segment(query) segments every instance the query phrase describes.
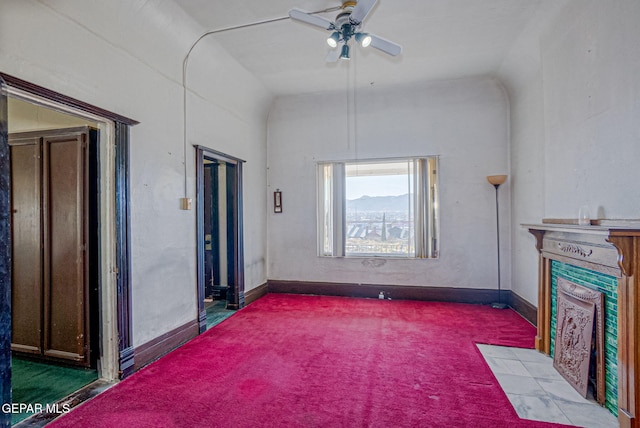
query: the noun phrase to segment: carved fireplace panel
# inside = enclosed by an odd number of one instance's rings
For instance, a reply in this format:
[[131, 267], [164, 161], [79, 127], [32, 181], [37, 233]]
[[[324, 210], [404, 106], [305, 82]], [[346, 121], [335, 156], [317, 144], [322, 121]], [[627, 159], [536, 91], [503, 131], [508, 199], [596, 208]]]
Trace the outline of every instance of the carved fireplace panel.
[[[557, 323], [554, 354], [554, 366], [559, 372], [582, 396], [587, 397], [588, 391], [590, 366], [593, 348], [595, 348], [595, 364], [596, 370], [594, 395], [600, 404], [604, 404], [605, 396], [604, 333], [603, 294], [574, 283], [563, 278], [557, 278]], [[592, 349], [592, 341], [595, 322], [595, 342]]]

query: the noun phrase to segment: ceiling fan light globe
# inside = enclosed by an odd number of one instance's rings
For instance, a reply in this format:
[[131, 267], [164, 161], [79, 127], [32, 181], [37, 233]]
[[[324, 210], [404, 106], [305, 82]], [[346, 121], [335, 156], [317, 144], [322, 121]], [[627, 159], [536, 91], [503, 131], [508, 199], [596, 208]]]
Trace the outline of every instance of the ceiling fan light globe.
[[342, 47], [341, 52], [340, 59], [348, 60], [350, 59], [349, 52], [349, 45], [348, 45], [345, 43]]
[[364, 48], [368, 47], [371, 43], [372, 39], [368, 34], [364, 33], [360, 33], [356, 34], [356, 39], [361, 45]]
[[337, 32], [333, 32], [329, 38], [327, 38], [327, 44], [332, 48], [333, 48], [337, 47], [340, 36], [341, 35]]

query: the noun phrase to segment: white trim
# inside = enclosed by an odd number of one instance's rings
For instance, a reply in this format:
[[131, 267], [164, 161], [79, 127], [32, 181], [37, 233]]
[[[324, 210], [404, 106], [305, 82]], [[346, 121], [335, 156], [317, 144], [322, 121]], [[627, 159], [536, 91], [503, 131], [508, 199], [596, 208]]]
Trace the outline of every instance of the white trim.
[[429, 158], [434, 158], [439, 159], [441, 155], [435, 155], [413, 155], [390, 157], [379, 158], [337, 159], [330, 159], [320, 160], [316, 162], [319, 166], [321, 164], [338, 163], [383, 163], [387, 162], [391, 163], [400, 161], [404, 161], [416, 159]]

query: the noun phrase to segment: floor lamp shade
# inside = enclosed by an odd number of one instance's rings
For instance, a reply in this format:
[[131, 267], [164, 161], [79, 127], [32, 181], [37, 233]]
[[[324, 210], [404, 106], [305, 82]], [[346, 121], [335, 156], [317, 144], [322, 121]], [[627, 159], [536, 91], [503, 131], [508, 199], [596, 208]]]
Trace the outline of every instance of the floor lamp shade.
[[499, 221], [499, 215], [498, 192], [499, 186], [503, 184], [507, 180], [507, 175], [491, 175], [487, 177], [487, 181], [494, 186], [495, 190], [496, 221], [496, 234], [497, 250], [497, 254], [498, 294], [498, 301], [491, 304], [492, 307], [498, 309], [502, 309], [506, 308], [507, 304], [502, 302], [501, 290], [501, 286], [500, 251]]
[[505, 182], [507, 178], [507, 175], [490, 175], [492, 176], [487, 176], [487, 181], [491, 184], [495, 186], [499, 186]]

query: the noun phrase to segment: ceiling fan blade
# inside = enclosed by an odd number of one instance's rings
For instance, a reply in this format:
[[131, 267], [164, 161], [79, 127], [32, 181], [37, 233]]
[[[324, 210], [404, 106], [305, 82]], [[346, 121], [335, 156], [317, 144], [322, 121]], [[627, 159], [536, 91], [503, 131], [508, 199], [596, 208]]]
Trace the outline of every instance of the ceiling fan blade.
[[375, 35], [369, 34], [371, 38], [371, 42], [370, 46], [380, 50], [390, 55], [395, 56], [399, 55], [402, 51], [402, 46], [400, 45]]
[[326, 61], [327, 62], [332, 63], [338, 61], [339, 58], [341, 53], [343, 43], [339, 45], [339, 46], [329, 51], [325, 59]]
[[360, 25], [374, 6], [378, 0], [358, 0], [357, 3], [350, 16], [349, 19], [352, 25]]
[[327, 30], [334, 29], [334, 24], [327, 19], [316, 15], [313, 15], [305, 11], [298, 9], [291, 9], [289, 12], [289, 16], [293, 19], [322, 28]]

